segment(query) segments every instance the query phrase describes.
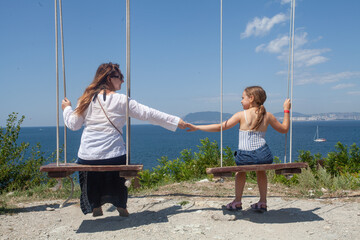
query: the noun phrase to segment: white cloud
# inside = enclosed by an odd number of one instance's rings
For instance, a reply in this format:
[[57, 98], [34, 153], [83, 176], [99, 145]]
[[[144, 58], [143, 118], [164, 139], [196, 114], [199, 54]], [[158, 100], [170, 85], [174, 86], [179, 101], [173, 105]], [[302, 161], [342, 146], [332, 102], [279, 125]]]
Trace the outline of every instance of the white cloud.
[[347, 93], [350, 95], [360, 95], [360, 91], [351, 91]]
[[245, 31], [241, 34], [241, 39], [246, 38], [252, 36], [262, 36], [268, 33], [275, 25], [284, 22], [287, 18], [284, 13], [280, 13], [271, 18], [265, 17], [261, 19], [257, 17], [255, 17], [252, 21], [247, 24]]
[[258, 52], [262, 51], [272, 53], [281, 53], [284, 49], [285, 46], [289, 46], [288, 45], [289, 38], [287, 36], [283, 36], [273, 40], [266, 45], [267, 44], [262, 44], [257, 47], [256, 47], [255, 51]]
[[279, 71], [275, 74], [278, 75], [284, 75], [288, 74], [288, 72], [283, 70]]
[[267, 44], [262, 44], [260, 45], [255, 48], [255, 52], [258, 52], [265, 51], [266, 45]]
[[306, 67], [322, 63], [328, 61], [329, 59], [320, 55], [322, 54], [330, 51], [330, 49], [304, 49], [300, 50], [296, 50], [295, 53], [294, 57], [295, 59], [295, 64], [299, 67], [306, 66]]
[[332, 89], [336, 90], [341, 89], [343, 89], [353, 87], [356, 85], [354, 84], [349, 83], [347, 84], [339, 84], [337, 85], [332, 87]]
[[[303, 66], [307, 67], [311, 66], [325, 62], [330, 59], [321, 55], [332, 50], [328, 49], [302, 49], [303, 46], [309, 42], [307, 38], [308, 34], [306, 32], [302, 32], [295, 35], [294, 46], [295, 67], [303, 67]], [[289, 53], [289, 37], [284, 35], [277, 38], [271, 41], [267, 44], [262, 44], [256, 47], [255, 52], [261, 52], [261, 51], [270, 53], [279, 54], [278, 59], [284, 61], [288, 61]]]
[[291, 2], [291, 0], [281, 0], [281, 2], [282, 6], [283, 4], [287, 4]]
[[[273, 53], [280, 53], [286, 51], [288, 51], [289, 41], [289, 37], [284, 35], [277, 38], [271, 41], [266, 45], [267, 44], [262, 44], [257, 47], [256, 48], [256, 52], [263, 51]], [[294, 42], [295, 44], [294, 49], [298, 49], [300, 48], [308, 42], [307, 38], [307, 34], [306, 32], [302, 32], [302, 33], [297, 34], [296, 33]]]
[[295, 45], [294, 44], [294, 49], [298, 49], [300, 48], [307, 43], [308, 43], [308, 38], [307, 40], [308, 33], [306, 32], [301, 32], [297, 34], [296, 33], [294, 41]]
[[314, 76], [313, 74], [307, 73], [294, 77], [297, 86], [298, 85], [312, 84], [314, 83], [319, 84], [323, 84], [337, 82], [348, 79], [360, 78], [360, 72], [339, 72], [341, 73], [329, 74]]

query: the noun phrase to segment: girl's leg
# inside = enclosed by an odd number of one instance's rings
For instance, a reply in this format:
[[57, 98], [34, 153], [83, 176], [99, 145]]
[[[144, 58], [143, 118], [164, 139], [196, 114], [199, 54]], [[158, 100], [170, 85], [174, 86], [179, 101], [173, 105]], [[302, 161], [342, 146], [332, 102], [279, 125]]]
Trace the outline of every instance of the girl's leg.
[[246, 173], [244, 172], [237, 172], [235, 175], [235, 200], [227, 204], [226, 207], [229, 210], [240, 210], [242, 209], [242, 205], [241, 200], [245, 183], [246, 179]]
[[237, 172], [235, 175], [235, 201], [237, 202], [241, 202], [242, 197], [245, 184], [246, 180], [246, 172]]
[[266, 204], [267, 200], [266, 201], [267, 195], [267, 180], [266, 171], [258, 171], [256, 172], [257, 176], [257, 181], [260, 194], [260, 198], [259, 202], [264, 203]]

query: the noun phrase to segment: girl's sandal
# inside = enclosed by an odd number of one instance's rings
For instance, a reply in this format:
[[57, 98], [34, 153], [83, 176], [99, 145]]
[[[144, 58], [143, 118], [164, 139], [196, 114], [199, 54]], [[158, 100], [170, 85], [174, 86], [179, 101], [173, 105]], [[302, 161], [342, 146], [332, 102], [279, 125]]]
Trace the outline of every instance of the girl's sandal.
[[[235, 211], [242, 210], [242, 202], [238, 201], [237, 203], [234, 199], [234, 201], [229, 203], [226, 205], [226, 209], [230, 211]], [[236, 206], [239, 205], [241, 206]]]
[[263, 213], [267, 211], [267, 207], [266, 203], [262, 202], [259, 202], [251, 205], [251, 209], [261, 213]]

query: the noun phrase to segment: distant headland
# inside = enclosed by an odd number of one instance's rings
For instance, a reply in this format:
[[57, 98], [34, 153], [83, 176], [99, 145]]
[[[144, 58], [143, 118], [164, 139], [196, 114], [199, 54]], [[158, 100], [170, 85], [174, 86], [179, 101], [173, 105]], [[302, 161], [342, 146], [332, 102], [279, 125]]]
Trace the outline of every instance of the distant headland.
[[[293, 121], [322, 121], [345, 120], [360, 120], [360, 112], [350, 112], [344, 113], [334, 112], [330, 113], [308, 114], [304, 114], [296, 112], [291, 113], [293, 117]], [[205, 111], [201, 112], [190, 113], [183, 117], [184, 121], [196, 124], [213, 123], [220, 123], [220, 112], [214, 111]], [[280, 120], [284, 119], [283, 118], [283, 112], [278, 112], [273, 115]], [[223, 113], [223, 121], [229, 119], [233, 114], [227, 113]]]

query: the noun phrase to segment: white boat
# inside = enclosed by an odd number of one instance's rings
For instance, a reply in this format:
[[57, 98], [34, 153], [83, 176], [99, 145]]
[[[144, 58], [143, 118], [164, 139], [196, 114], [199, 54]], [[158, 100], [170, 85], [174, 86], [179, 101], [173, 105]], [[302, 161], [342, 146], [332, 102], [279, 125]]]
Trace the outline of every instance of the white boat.
[[319, 136], [318, 125], [317, 128], [314, 138], [314, 142], [324, 142], [327, 140], [324, 138], [319, 138]]

